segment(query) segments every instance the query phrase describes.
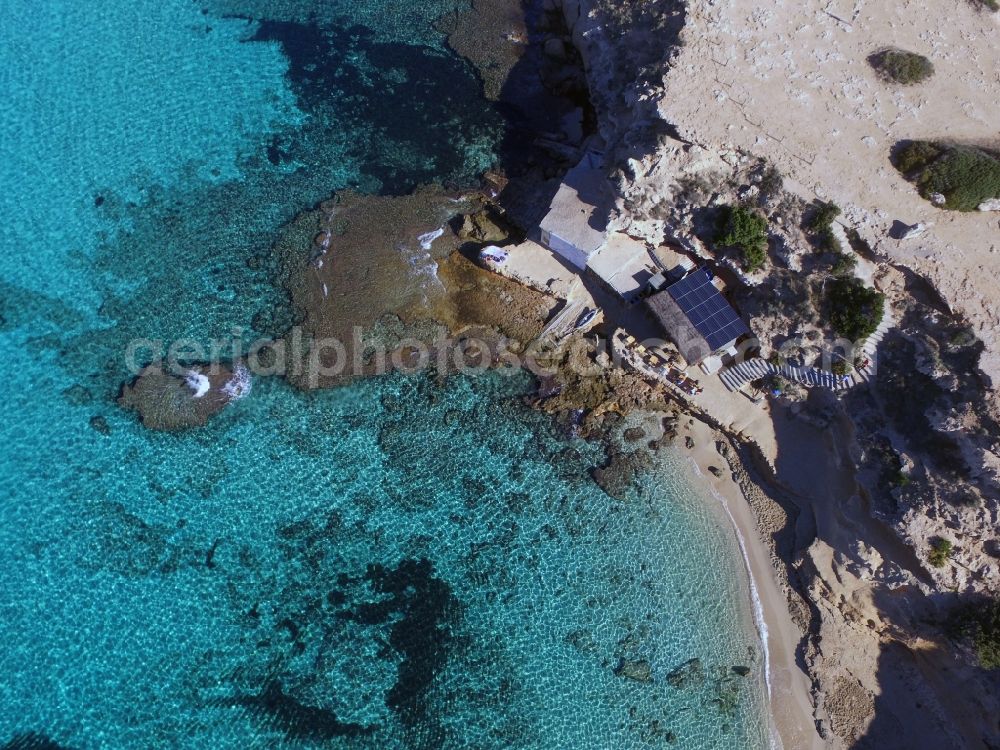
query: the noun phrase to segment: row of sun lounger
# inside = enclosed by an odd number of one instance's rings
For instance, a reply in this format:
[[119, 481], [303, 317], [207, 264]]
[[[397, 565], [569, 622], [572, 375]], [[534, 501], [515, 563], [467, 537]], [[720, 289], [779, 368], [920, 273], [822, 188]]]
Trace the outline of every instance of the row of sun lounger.
[[692, 396], [700, 394], [703, 390], [697, 380], [689, 378], [671, 365], [663, 354], [654, 350], [648, 349], [630, 334], [625, 334], [623, 340], [626, 346], [634, 348], [641, 360], [652, 370], [683, 392]]

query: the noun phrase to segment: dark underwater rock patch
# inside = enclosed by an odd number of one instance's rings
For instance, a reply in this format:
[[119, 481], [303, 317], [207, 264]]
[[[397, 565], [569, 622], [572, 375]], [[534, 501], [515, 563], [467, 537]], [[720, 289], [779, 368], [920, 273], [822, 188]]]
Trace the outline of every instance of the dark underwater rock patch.
[[68, 748], [60, 745], [41, 733], [30, 732], [29, 733], [16, 735], [4, 745], [0, 746], [0, 750], [71, 750]]
[[364, 602], [355, 607], [352, 617], [358, 621], [369, 623], [385, 623], [393, 613], [402, 616], [390, 627], [389, 644], [404, 658], [399, 665], [397, 681], [386, 696], [386, 703], [406, 726], [426, 725], [431, 718], [428, 708], [427, 695], [437, 674], [445, 667], [452, 638], [452, 628], [461, 616], [460, 605], [447, 583], [435, 576], [433, 564], [426, 559], [401, 561], [394, 570], [378, 564], [370, 565], [365, 577], [373, 592], [391, 597], [377, 602]]
[[679, 689], [683, 689], [700, 686], [705, 681], [705, 673], [704, 668], [700, 659], [696, 657], [689, 660], [680, 665], [669, 673], [666, 678], [667, 683], [672, 687]]
[[628, 500], [634, 489], [636, 481], [643, 473], [651, 468], [653, 462], [649, 452], [643, 449], [627, 453], [611, 448], [609, 452], [609, 457], [606, 464], [592, 470], [592, 476], [594, 480], [608, 495], [617, 500], [624, 501]]
[[306, 705], [285, 693], [280, 682], [272, 679], [259, 695], [240, 698], [236, 703], [250, 709], [256, 716], [264, 718], [268, 723], [283, 731], [290, 740], [320, 741], [343, 737], [355, 737], [372, 733], [374, 728], [353, 723], [340, 721], [334, 712], [324, 708]]
[[105, 417], [98, 415], [94, 415], [89, 420], [90, 427], [99, 433], [105, 436], [111, 436], [111, 429]]
[[[435, 180], [469, 184], [477, 177], [467, 171], [466, 155], [460, 144], [499, 138], [503, 119], [484, 99], [480, 84], [468, 65], [456, 55], [425, 46], [382, 42], [366, 27], [331, 28], [319, 24], [262, 19], [252, 41], [279, 42], [289, 62], [288, 77], [304, 111], [327, 114], [332, 122], [342, 126], [344, 116], [358, 123], [357, 133], [363, 137], [370, 132], [373, 143], [383, 144], [387, 157], [363, 160], [365, 172], [378, 181], [382, 195], [404, 195], [420, 183]], [[285, 157], [279, 145], [271, 144], [268, 157], [279, 162]], [[393, 151], [414, 155], [406, 161], [387, 155]], [[356, 59], [366, 59], [367, 65], [357, 65]], [[456, 144], [455, 148], [442, 148], [442, 144]]]
[[643, 659], [633, 660], [627, 660], [623, 658], [619, 662], [613, 671], [617, 676], [643, 684], [653, 683], [652, 668], [648, 660]]

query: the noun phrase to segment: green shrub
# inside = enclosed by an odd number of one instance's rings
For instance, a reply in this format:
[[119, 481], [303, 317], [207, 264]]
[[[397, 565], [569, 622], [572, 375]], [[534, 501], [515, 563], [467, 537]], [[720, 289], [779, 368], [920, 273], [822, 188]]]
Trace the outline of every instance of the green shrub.
[[831, 370], [833, 374], [840, 376], [848, 375], [853, 369], [852, 365], [846, 361], [841, 359], [838, 359], [831, 364]]
[[829, 286], [828, 300], [830, 308], [830, 321], [835, 331], [840, 335], [855, 341], [865, 339], [875, 331], [882, 319], [884, 312], [884, 295], [873, 289], [867, 288], [859, 279], [852, 277], [842, 277], [834, 280]]
[[909, 180], [917, 185], [922, 195], [926, 198], [937, 192], [945, 197], [944, 208], [965, 211], [975, 211], [982, 202], [994, 198], [1000, 198], [1000, 159], [997, 155], [975, 147], [950, 145], [915, 140], [897, 149], [894, 160], [897, 169]]
[[973, 641], [980, 665], [987, 669], [993, 669], [1000, 668], [1000, 601], [995, 601], [990, 605], [983, 607], [979, 615], [976, 630], [973, 636]]
[[751, 273], [764, 267], [767, 260], [766, 245], [752, 245], [754, 246], [742, 247], [744, 269]]
[[902, 488], [906, 487], [910, 484], [911, 480], [909, 476], [901, 469], [896, 472], [891, 481], [894, 486]]
[[992, 598], [966, 603], [953, 611], [947, 624], [948, 633], [951, 637], [970, 640], [979, 663], [984, 669], [1000, 669], [1000, 599]]
[[807, 216], [803, 223], [804, 227], [813, 233], [815, 242], [818, 248], [825, 252], [834, 252], [838, 250], [839, 246], [832, 231], [833, 222], [841, 214], [841, 209], [835, 204], [831, 202], [817, 202]]
[[869, 57], [869, 61], [873, 68], [887, 79], [905, 85], [912, 85], [926, 80], [934, 74], [934, 66], [929, 59], [919, 54], [899, 49], [889, 49], [877, 53]]
[[910, 141], [898, 147], [894, 158], [895, 166], [904, 176], [908, 176], [930, 164], [942, 153], [942, 149], [930, 141]]
[[928, 559], [931, 565], [937, 568], [943, 567], [948, 560], [953, 549], [953, 545], [951, 541], [941, 538], [937, 538], [932, 542], [931, 549], [928, 555]]
[[944, 208], [974, 212], [982, 202], [992, 198], [1000, 198], [1000, 159], [980, 149], [969, 147], [953, 147], [940, 156], [924, 170], [918, 180], [922, 194], [926, 197], [933, 193], [939, 193], [945, 196]]
[[832, 202], [817, 202], [806, 223], [807, 228], [813, 231], [820, 231], [830, 228], [837, 217], [841, 214], [841, 208]]
[[717, 226], [716, 242], [722, 246], [738, 248], [742, 254], [743, 267], [751, 273], [763, 267], [767, 258], [767, 221], [761, 214], [743, 206], [725, 206], [720, 214]]
[[767, 200], [777, 195], [781, 190], [783, 186], [783, 177], [779, 170], [773, 165], [769, 164], [763, 173], [760, 185], [760, 194], [763, 199]]
[[857, 258], [855, 255], [841, 252], [837, 254], [835, 261], [831, 268], [831, 273], [836, 276], [841, 277], [847, 277], [852, 276], [857, 265]]

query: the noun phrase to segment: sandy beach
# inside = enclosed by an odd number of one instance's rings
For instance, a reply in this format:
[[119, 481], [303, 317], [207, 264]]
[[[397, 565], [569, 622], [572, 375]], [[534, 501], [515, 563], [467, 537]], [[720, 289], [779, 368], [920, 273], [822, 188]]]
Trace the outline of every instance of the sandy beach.
[[[756, 609], [755, 616], [762, 639], [766, 641], [769, 697], [773, 722], [772, 729], [785, 750], [806, 750], [825, 747], [814, 727], [808, 677], [796, 662], [796, 650], [803, 635], [791, 618], [787, 601], [771, 562], [773, 550], [763, 537], [753, 510], [727, 460], [717, 449], [718, 440], [728, 441], [723, 435], [705, 423], [696, 419], [691, 423], [685, 422], [680, 436], [690, 436], [695, 443], [689, 454], [704, 483], [721, 503], [736, 533], [750, 577], [751, 589], [748, 593]], [[711, 467], [722, 470], [716, 477]]]

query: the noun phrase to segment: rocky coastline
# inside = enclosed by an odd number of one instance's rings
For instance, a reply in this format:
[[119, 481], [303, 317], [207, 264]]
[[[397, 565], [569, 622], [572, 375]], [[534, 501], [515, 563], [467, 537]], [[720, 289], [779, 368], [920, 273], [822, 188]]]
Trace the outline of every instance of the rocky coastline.
[[[624, 496], [631, 480], [663, 443], [682, 439], [728, 501], [744, 536], [769, 564], [756, 575], [769, 577], [780, 599], [767, 602], [787, 639], [783, 670], [790, 683], [784, 698], [794, 703], [805, 682], [808, 727], [774, 705], [785, 747], [968, 747], [1000, 747], [1000, 695], [994, 673], [979, 667], [968, 643], [949, 636], [946, 625], [954, 613], [997, 591], [1000, 572], [997, 430], [1000, 419], [989, 379], [980, 366], [982, 326], [944, 303], [924, 265], [885, 252], [859, 234], [851, 243], [898, 323], [888, 335], [883, 373], [869, 386], [838, 399], [794, 389], [755, 408], [731, 411], [708, 398], [698, 406], [680, 402], [611, 362], [590, 340], [575, 339], [551, 361], [530, 404], [553, 415], [570, 430], [596, 437], [621, 433], [623, 415], [647, 410], [664, 422], [659, 438], [633, 441], [635, 450], [612, 450], [593, 478], [612, 496]], [[441, 22], [454, 48], [478, 68], [489, 98], [503, 102], [517, 76], [547, 81], [549, 92], [527, 88], [530, 97], [559, 95], [559, 132], [540, 137], [537, 122], [517, 127], [504, 174], [477, 190], [460, 192], [432, 186], [398, 197], [340, 194], [290, 223], [274, 249], [278, 277], [289, 295], [291, 313], [307, 339], [337, 338], [357, 345], [355, 325], [367, 334], [348, 355], [363, 362], [360, 375], [375, 371], [366, 348], [375, 341], [403, 362], [413, 341], [430, 342], [443, 328], [451, 342], [475, 337], [497, 348], [526, 346], [541, 331], [554, 308], [553, 299], [475, 267], [470, 250], [534, 224], [589, 130], [599, 132], [608, 146], [617, 198], [610, 225], [659, 243], [666, 239], [746, 282], [740, 305], [752, 315], [766, 347], [778, 347], [786, 334], [822, 335], [820, 323], [801, 320], [809, 289], [797, 281], [814, 261], [800, 219], [809, 206], [793, 175], [771, 190], [766, 181], [768, 162], [752, 149], [703, 136], [689, 122], [666, 115], [691, 13], [703, 23], [704, 3], [661, 0], [640, 3], [582, 0], [546, 3], [531, 26], [507, 0], [476, 0], [471, 12]], [[775, 218], [770, 243], [776, 268], [749, 279], [735, 262], [709, 249], [701, 204], [714, 206], [753, 200]], [[138, 410], [147, 426], [166, 429], [201, 425], [229, 401], [216, 394], [232, 372], [195, 403], [197, 384], [152, 368], [122, 390], [121, 405]], [[275, 371], [302, 389], [345, 383], [342, 373], [307, 382], [291, 361]], [[936, 538], [954, 539], [956, 550], [941, 568], [928, 563], [927, 550]], [[595, 376], [580, 377], [568, 362], [575, 355], [597, 365]], [[467, 218], [482, 215], [489, 202], [507, 210], [493, 223]], [[642, 676], [642, 664], [621, 665], [630, 680]], [[782, 305], [769, 305], [768, 290], [782, 290]]]
[[[886, 339], [883, 368], [875, 383], [839, 401], [800, 391], [767, 404], [772, 419], [743, 422], [712, 403], [698, 415], [725, 436], [725, 458], [755, 515], [756, 534], [769, 549], [774, 571], [801, 635], [797, 659], [810, 678], [813, 717], [824, 747], [919, 747], [932, 740], [939, 747], [993, 747], [998, 743], [996, 674], [980, 666], [964, 644], [947, 636], [947, 622], [958, 612], [997, 592], [1000, 575], [997, 556], [997, 408], [988, 373], [992, 343], [976, 341], [977, 314], [967, 317], [945, 303], [920, 263], [912, 264], [859, 236], [850, 242], [900, 322]], [[614, 145], [618, 202], [611, 224], [658, 243], [668, 239], [707, 261], [733, 264], [709, 251], [696, 204], [758, 200], [779, 219], [769, 242], [792, 283], [804, 274], [796, 247], [810, 246], [797, 227], [804, 207], [796, 181], [786, 178], [773, 197], [763, 194], [767, 167], [750, 148], [742, 149], [701, 134], [697, 122], [669, 118], [678, 92], [718, 85], [685, 56], [685, 18], [695, 16], [694, 33], [716, 19], [703, 3], [656, 2], [624, 5], [596, 0], [568, 0], [563, 7], [586, 66], [605, 141]], [[786, 309], [759, 308], [752, 319], [776, 337], [798, 334], [807, 291], [789, 289]], [[953, 556], [939, 568], [928, 562], [928, 550], [940, 538], [957, 540]], [[783, 283], [776, 273], [743, 281], [772, 295]], [[679, 45], [649, 44], [664, 27], [674, 29]], [[796, 456], [812, 464], [805, 473], [793, 466]], [[886, 470], [886, 445], [899, 462]], [[961, 683], [971, 686], [956, 697], [951, 686]]]

